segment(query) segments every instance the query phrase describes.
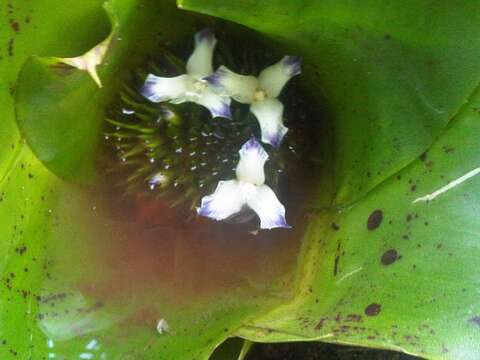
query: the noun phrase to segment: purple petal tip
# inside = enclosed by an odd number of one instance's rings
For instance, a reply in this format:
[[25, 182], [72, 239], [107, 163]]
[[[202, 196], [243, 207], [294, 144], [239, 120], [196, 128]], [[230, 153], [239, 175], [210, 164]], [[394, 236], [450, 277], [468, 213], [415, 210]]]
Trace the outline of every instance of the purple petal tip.
[[213, 117], [223, 117], [228, 119], [232, 119], [232, 117], [230, 107], [228, 104], [222, 104], [222, 105], [220, 108], [210, 109], [211, 113]]
[[203, 80], [207, 81], [210, 85], [217, 87], [221, 86], [221, 75], [218, 71], [208, 76], [203, 78]]
[[281, 144], [286, 133], [286, 131], [279, 131], [265, 138], [266, 142], [273, 146], [275, 148], [279, 148]]
[[142, 87], [141, 86], [140, 91], [141, 95], [150, 100], [153, 101], [152, 98], [153, 100], [156, 96], [154, 89], [154, 87], [155, 83], [150, 81], [146, 81]]
[[275, 223], [276, 227], [281, 228], [292, 228], [286, 221], [286, 220], [283, 216], [281, 217], [280, 217], [278, 221]]
[[262, 229], [266, 229], [283, 228], [288, 228], [286, 229], [293, 228], [286, 221], [285, 217], [282, 215], [277, 215], [279, 216], [275, 219], [270, 219], [262, 224], [262, 221], [261, 223], [261, 227]]
[[300, 57], [296, 56], [285, 56], [284, 61], [285, 66], [288, 68], [288, 71], [291, 77], [292, 77], [301, 73], [301, 61]]
[[273, 147], [278, 148], [279, 148], [282, 141], [282, 137], [278, 136], [276, 136], [270, 139], [270, 143]]
[[242, 150], [249, 151], [257, 150], [258, 152], [260, 149], [264, 150], [263, 149], [261, 145], [253, 135], [242, 147]]
[[202, 199], [201, 206], [196, 208], [197, 214], [201, 216], [207, 217], [211, 217], [210, 216], [212, 212], [210, 208], [210, 203], [212, 202], [204, 199]]
[[195, 34], [195, 40], [197, 43], [200, 42], [207, 41], [209, 42], [214, 41], [215, 37], [213, 30], [209, 28], [207, 28], [200, 31]]

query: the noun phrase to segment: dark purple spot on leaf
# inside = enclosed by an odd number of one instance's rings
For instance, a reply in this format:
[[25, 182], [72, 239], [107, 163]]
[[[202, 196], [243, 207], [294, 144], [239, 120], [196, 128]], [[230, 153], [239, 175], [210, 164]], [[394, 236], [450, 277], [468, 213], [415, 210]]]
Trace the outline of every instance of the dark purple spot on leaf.
[[361, 315], [355, 314], [348, 314], [346, 317], [346, 321], [357, 322], [361, 321], [362, 317]]
[[12, 38], [10, 38], [8, 42], [8, 56], [11, 57], [14, 55], [14, 39]]
[[334, 276], [336, 276], [338, 272], [338, 265], [340, 258], [340, 257], [338, 254], [335, 258], [334, 265]]
[[18, 33], [20, 31], [20, 27], [18, 22], [12, 19], [9, 20], [10, 26], [15, 33]]
[[385, 252], [384, 253], [381, 258], [381, 261], [383, 265], [387, 266], [391, 264], [397, 260], [399, 258], [398, 253], [395, 249], [390, 249]]
[[383, 214], [382, 210], [377, 210], [374, 210], [370, 215], [367, 221], [367, 229], [369, 230], [373, 230], [379, 227], [383, 219]]
[[314, 329], [317, 330], [323, 329], [321, 328], [323, 327], [325, 320], [326, 322], [327, 318], [322, 318], [316, 325]]
[[480, 327], [480, 316], [477, 315], [477, 316], [472, 317], [469, 321], [474, 324]]
[[365, 315], [370, 316], [375, 316], [379, 314], [381, 310], [381, 305], [376, 303], [372, 303], [365, 308]]

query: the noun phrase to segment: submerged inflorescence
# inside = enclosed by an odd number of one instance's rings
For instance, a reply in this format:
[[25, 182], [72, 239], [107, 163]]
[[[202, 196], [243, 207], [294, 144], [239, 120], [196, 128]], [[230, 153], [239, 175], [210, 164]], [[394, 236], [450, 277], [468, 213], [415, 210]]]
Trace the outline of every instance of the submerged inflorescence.
[[[287, 163], [295, 156], [295, 136], [281, 146], [288, 129], [283, 122], [284, 106], [278, 98], [283, 88], [290, 78], [300, 73], [299, 58], [288, 56], [261, 71], [258, 77], [237, 74], [226, 66], [234, 68], [235, 63], [223, 64], [217, 70], [213, 71], [213, 57], [217, 41], [211, 30], [202, 30], [195, 35], [194, 50], [185, 64], [166, 49], [160, 66], [151, 66], [146, 73], [140, 73], [141, 83], [139, 92], [130, 86], [123, 89], [118, 106], [107, 119], [111, 126], [105, 137], [117, 151], [122, 169], [130, 169], [125, 183], [127, 190], [134, 191], [140, 183], [145, 183], [159, 196], [168, 197], [173, 206], [189, 199], [192, 208], [201, 203], [197, 210], [198, 214], [218, 220], [228, 219], [246, 208], [250, 208], [260, 217], [260, 228], [289, 227], [285, 219], [285, 209], [274, 192]], [[269, 155], [256, 139], [256, 135], [272, 150]], [[250, 104], [249, 109], [244, 108], [241, 104]], [[269, 158], [268, 166], [264, 170], [264, 164]], [[233, 170], [237, 178], [231, 180]]]

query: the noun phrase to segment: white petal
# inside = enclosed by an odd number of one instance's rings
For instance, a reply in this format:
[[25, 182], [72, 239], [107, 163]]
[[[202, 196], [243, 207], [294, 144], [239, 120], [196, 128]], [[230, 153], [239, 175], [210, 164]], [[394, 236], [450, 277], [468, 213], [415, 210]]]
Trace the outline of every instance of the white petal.
[[217, 41], [213, 33], [210, 29], [205, 29], [195, 34], [195, 47], [193, 52], [187, 62], [186, 69], [188, 74], [198, 79], [209, 75], [213, 73], [212, 62], [213, 53], [216, 45]]
[[182, 75], [175, 77], [168, 78], [164, 77], [158, 77], [152, 74], [149, 74], [146, 79], [141, 91], [140, 89], [141, 94], [153, 102], [171, 101], [176, 103], [183, 102], [187, 92], [191, 91], [193, 80], [189, 75]]
[[235, 73], [224, 66], [220, 66], [214, 74], [204, 78], [207, 81], [215, 88], [224, 90], [226, 94], [241, 103], [251, 104], [253, 100], [258, 87], [258, 80], [253, 76], [241, 75]]
[[256, 212], [260, 219], [260, 227], [263, 229], [269, 229], [281, 227], [286, 228], [291, 228], [286, 222], [285, 215], [285, 208], [280, 202], [271, 188], [266, 185], [262, 185], [254, 188], [251, 188], [250, 191], [245, 191], [247, 203], [250, 208]]
[[209, 89], [205, 89], [196, 99], [192, 99], [192, 101], [207, 108], [210, 112], [213, 117], [222, 117], [226, 118], [231, 119], [230, 105], [231, 101], [229, 97], [221, 95], [215, 93]]
[[245, 204], [245, 202], [240, 184], [237, 180], [230, 180], [228, 181], [220, 181], [214, 193], [203, 197], [201, 201], [201, 207], [197, 209], [197, 213], [202, 216], [208, 217], [217, 220], [223, 220], [240, 211]]
[[289, 129], [283, 125], [283, 105], [278, 99], [265, 99], [265, 100], [254, 102], [250, 107], [251, 112], [255, 115], [260, 125], [262, 136], [262, 142], [270, 144], [275, 147], [279, 147], [280, 143]]
[[253, 137], [245, 143], [239, 151], [240, 157], [236, 170], [237, 179], [241, 181], [260, 186], [264, 184], [265, 180], [264, 165], [268, 159], [268, 155], [259, 142]]
[[266, 68], [260, 73], [259, 78], [260, 87], [267, 93], [268, 97], [275, 98], [279, 95], [281, 91], [290, 78], [301, 73], [301, 63], [298, 57], [290, 56], [285, 56], [278, 62]]

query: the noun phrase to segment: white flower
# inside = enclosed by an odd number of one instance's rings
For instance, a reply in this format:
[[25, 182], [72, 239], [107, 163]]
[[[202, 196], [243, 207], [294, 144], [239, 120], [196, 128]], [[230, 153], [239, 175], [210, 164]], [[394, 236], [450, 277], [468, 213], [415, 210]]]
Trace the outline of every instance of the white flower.
[[222, 90], [231, 97], [240, 103], [251, 104], [250, 109], [259, 122], [262, 134], [262, 141], [276, 147], [279, 146], [284, 136], [288, 130], [283, 124], [283, 105], [277, 98], [283, 88], [290, 78], [301, 73], [301, 64], [298, 57], [289, 56], [285, 56], [278, 62], [264, 69], [258, 77], [237, 74], [227, 68], [222, 66], [212, 75], [205, 78], [212, 86]]
[[213, 54], [217, 40], [214, 35], [208, 28], [195, 34], [195, 47], [193, 52], [189, 58], [186, 65], [186, 74], [174, 77], [159, 77], [152, 74], [148, 75], [141, 90], [141, 94], [153, 102], [160, 102], [167, 101], [177, 104], [185, 102], [194, 102], [207, 108], [211, 113], [213, 117], [221, 116], [222, 117], [231, 118], [230, 109], [230, 98], [223, 94], [218, 94], [214, 92], [208, 82], [202, 79], [213, 73], [212, 62]]
[[263, 229], [270, 229], [280, 227], [289, 228], [290, 226], [286, 223], [285, 216], [285, 208], [279, 201], [271, 188], [264, 184], [265, 180], [264, 165], [268, 159], [268, 155], [258, 141], [254, 137], [243, 145], [239, 152], [240, 158], [236, 170], [236, 180], [220, 181], [214, 193], [203, 197], [201, 201], [201, 207], [197, 209], [197, 214], [219, 220], [223, 220], [241, 211], [244, 206], [250, 207], [260, 217], [260, 227]]

